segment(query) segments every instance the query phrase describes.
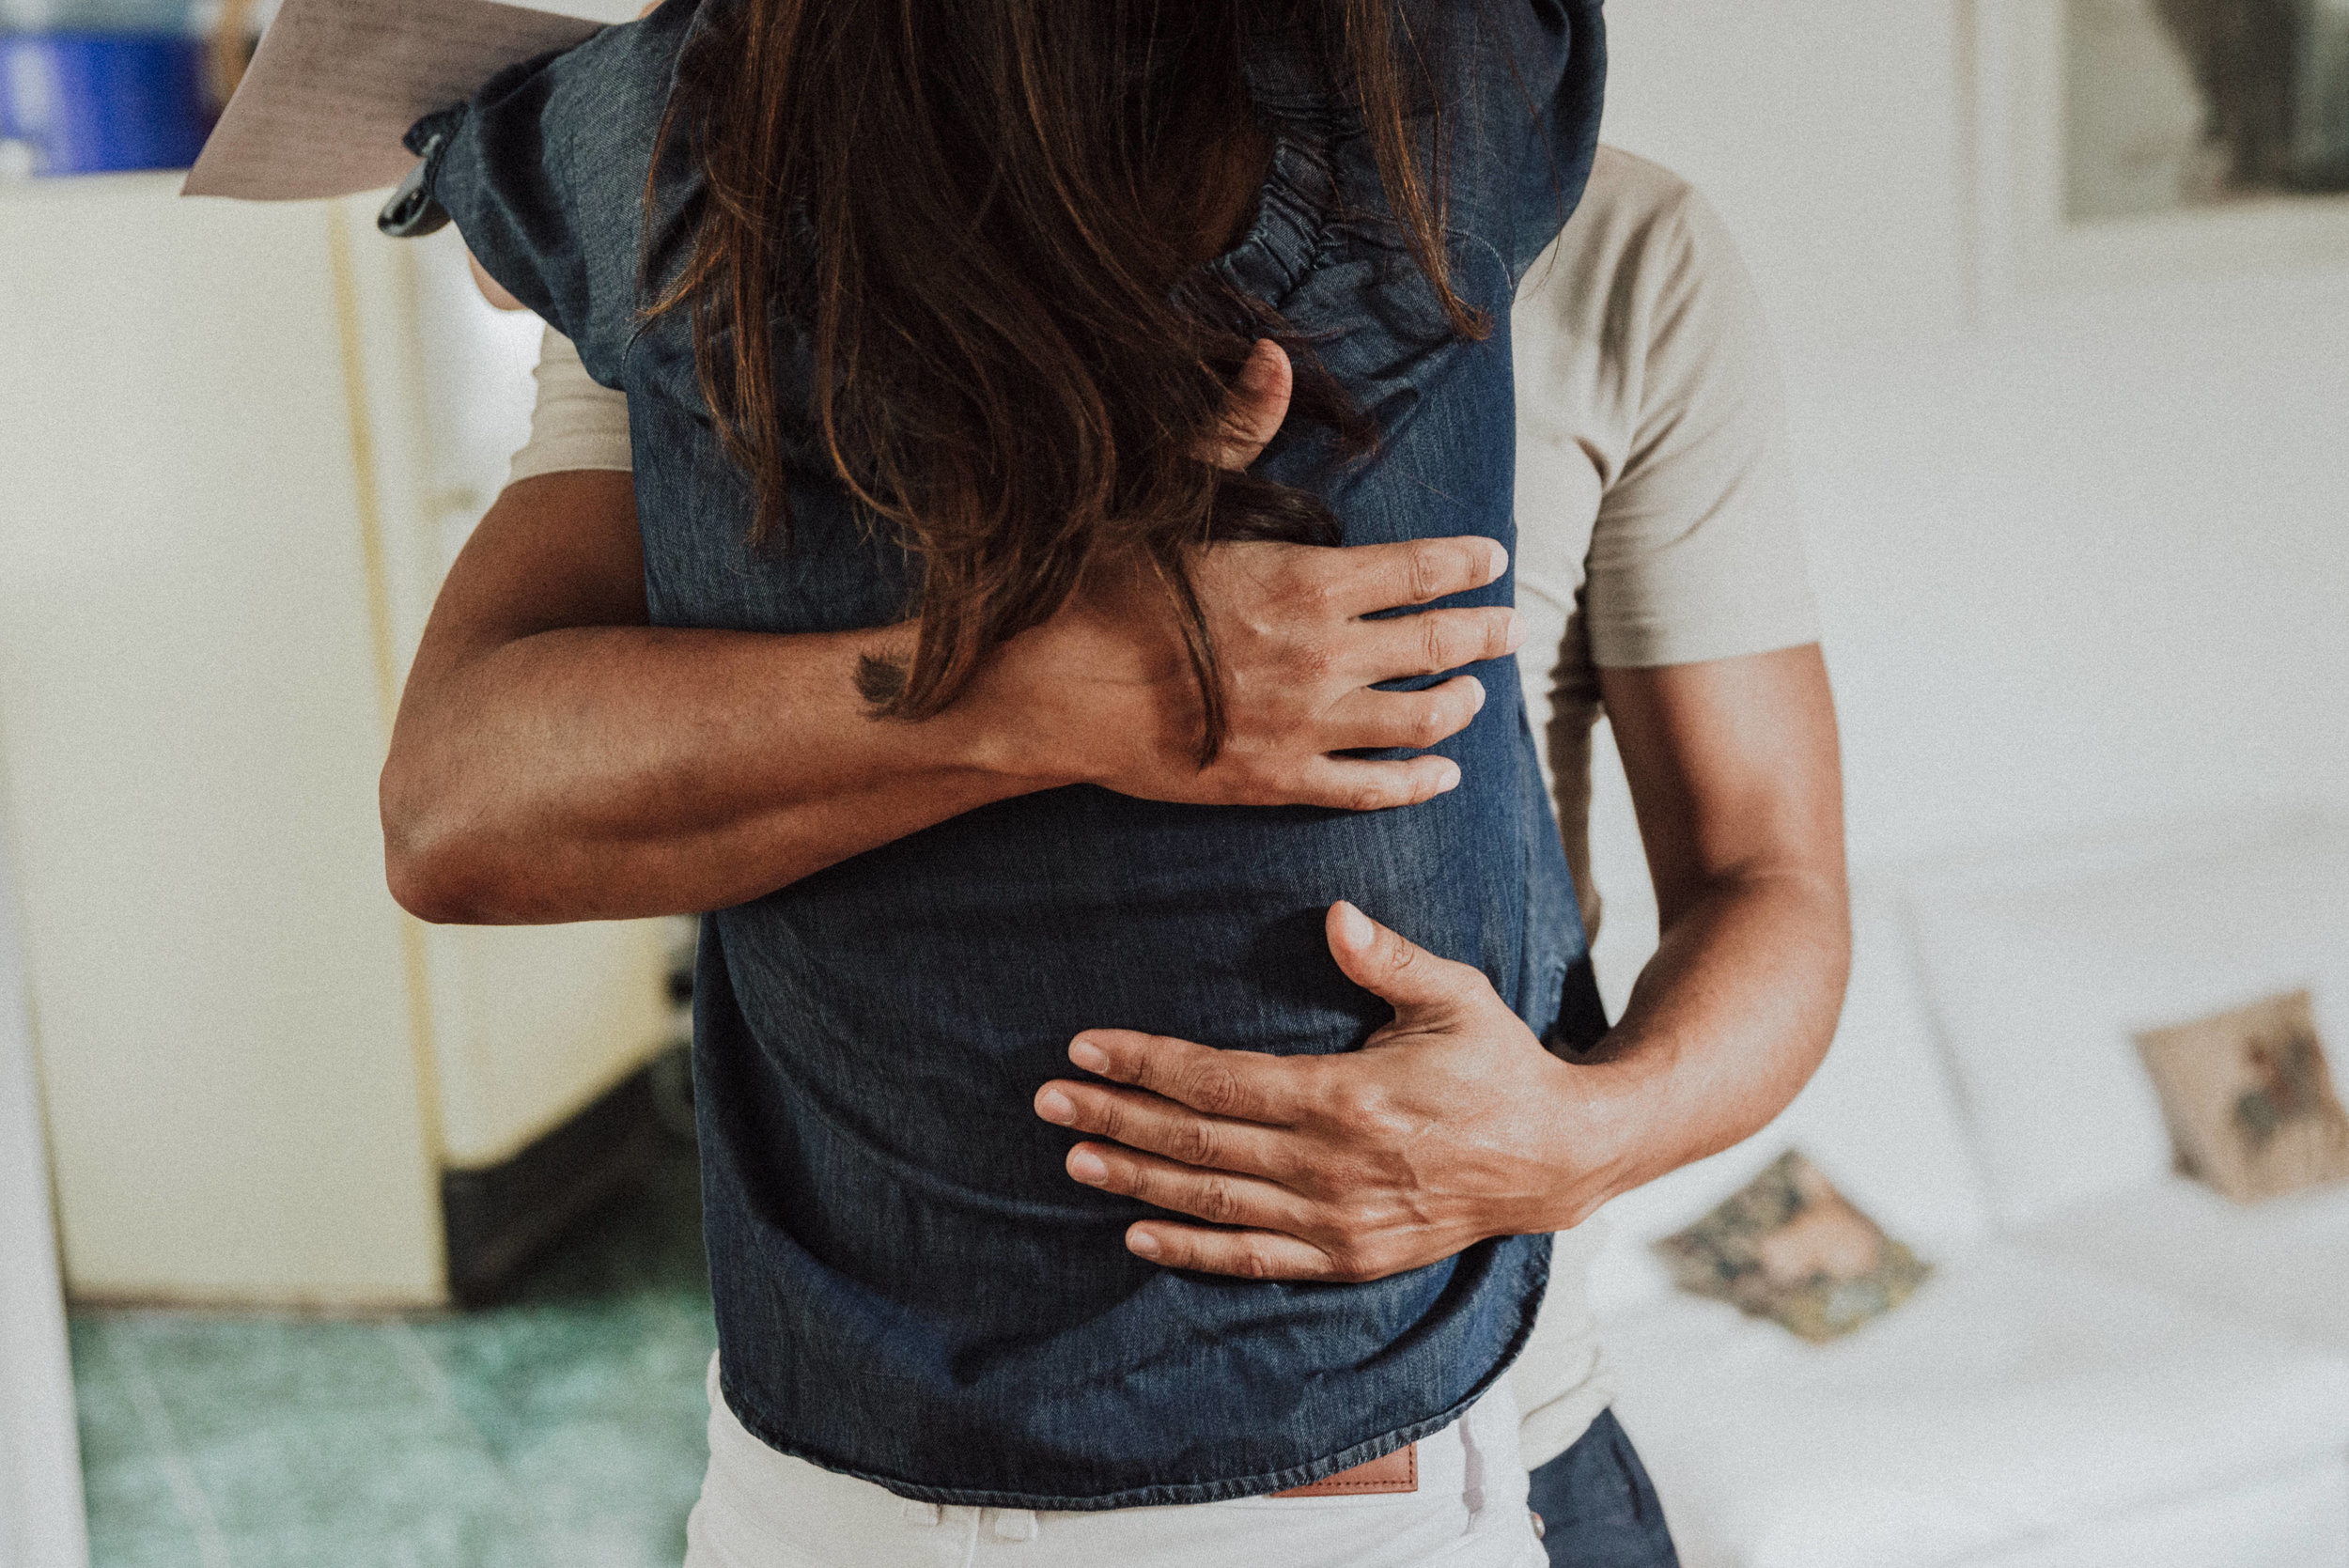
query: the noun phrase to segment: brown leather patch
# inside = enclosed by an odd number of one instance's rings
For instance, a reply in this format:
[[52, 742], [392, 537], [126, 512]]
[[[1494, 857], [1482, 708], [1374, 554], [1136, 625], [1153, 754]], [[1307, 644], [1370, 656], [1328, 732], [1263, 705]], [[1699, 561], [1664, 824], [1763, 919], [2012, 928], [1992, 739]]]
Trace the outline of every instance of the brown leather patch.
[[1404, 1493], [1416, 1493], [1418, 1483], [1415, 1442], [1391, 1453], [1352, 1467], [1312, 1483], [1270, 1494], [1277, 1498], [1306, 1498], [1322, 1496]]

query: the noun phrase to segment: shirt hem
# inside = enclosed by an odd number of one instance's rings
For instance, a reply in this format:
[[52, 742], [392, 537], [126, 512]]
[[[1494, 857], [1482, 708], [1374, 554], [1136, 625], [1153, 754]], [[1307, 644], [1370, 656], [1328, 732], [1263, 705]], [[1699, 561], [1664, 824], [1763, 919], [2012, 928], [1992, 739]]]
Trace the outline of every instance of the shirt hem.
[[1757, 615], [1726, 630], [1714, 628], [1679, 634], [1605, 637], [1596, 627], [1592, 629], [1591, 644], [1592, 665], [1598, 670], [1653, 668], [1781, 651], [1822, 642], [1822, 629], [1815, 620], [1790, 616], [1781, 622], [1765, 622]]
[[1226, 1501], [1305, 1485], [1383, 1456], [1455, 1423], [1505, 1374], [1531, 1337], [1549, 1276], [1549, 1250], [1544, 1247], [1529, 1275], [1516, 1329], [1499, 1358], [1461, 1399], [1437, 1414], [1365, 1440], [1328, 1457], [1250, 1476], [1194, 1482], [1155, 1483], [1095, 1496], [1074, 1496], [933, 1485], [862, 1467], [787, 1439], [735, 1387], [720, 1356], [720, 1390], [734, 1417], [752, 1436], [777, 1452], [825, 1469], [869, 1483], [910, 1500], [951, 1506], [1014, 1508], [1049, 1512], [1088, 1512]]

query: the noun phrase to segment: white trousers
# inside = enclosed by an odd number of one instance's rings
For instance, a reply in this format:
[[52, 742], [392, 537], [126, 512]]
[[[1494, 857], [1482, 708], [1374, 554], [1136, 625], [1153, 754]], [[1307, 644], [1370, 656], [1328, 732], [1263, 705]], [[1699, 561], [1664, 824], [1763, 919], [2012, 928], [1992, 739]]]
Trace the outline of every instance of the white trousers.
[[710, 1463], [700, 1498], [689, 1519], [686, 1568], [1547, 1568], [1527, 1508], [1527, 1481], [1517, 1444], [1519, 1415], [1503, 1379], [1458, 1421], [1419, 1443], [1419, 1489], [1414, 1493], [1287, 1498], [1258, 1497], [1212, 1503], [1089, 1512], [1036, 1511], [917, 1503], [869, 1483], [778, 1452], [744, 1430], [720, 1395], [715, 1357], [708, 1372]]

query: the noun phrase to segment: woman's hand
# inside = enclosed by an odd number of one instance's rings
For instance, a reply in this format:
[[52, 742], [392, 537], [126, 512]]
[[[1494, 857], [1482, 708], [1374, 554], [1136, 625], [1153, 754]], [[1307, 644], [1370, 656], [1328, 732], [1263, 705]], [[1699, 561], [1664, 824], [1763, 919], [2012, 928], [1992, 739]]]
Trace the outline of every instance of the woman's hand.
[[1550, 1054], [1499, 998], [1481, 970], [1433, 955], [1340, 901], [1327, 915], [1329, 947], [1347, 977], [1394, 1005], [1396, 1017], [1355, 1053], [1282, 1058], [1123, 1031], [1089, 1030], [1071, 1043], [1071, 1062], [1110, 1082], [1053, 1079], [1034, 1102], [1043, 1119], [1093, 1136], [1069, 1151], [1066, 1169], [1076, 1180], [1210, 1223], [1139, 1220], [1126, 1234], [1132, 1252], [1169, 1266], [1263, 1279], [1364, 1281], [1438, 1262], [1486, 1237], [1571, 1228], [1627, 1182], [1628, 1125], [1607, 1068], [1572, 1065]]
[[[1195, 679], [1162, 589], [1143, 561], [1105, 566], [1054, 618], [1003, 644], [963, 701], [990, 768], [1052, 783], [1090, 783], [1138, 798], [1213, 804], [1303, 804], [1362, 810], [1418, 803], [1458, 784], [1457, 765], [1439, 755], [1377, 761], [1334, 754], [1357, 750], [1431, 747], [1468, 725], [1486, 699], [1483, 684], [1466, 674], [1423, 691], [1377, 691], [1377, 682], [1439, 673], [1513, 653], [1524, 638], [1519, 617], [1509, 608], [1451, 609], [1378, 620], [1375, 614], [1487, 585], [1506, 570], [1507, 552], [1494, 540], [1474, 536], [1339, 549], [1269, 543], [1222, 544], [1199, 552], [1191, 575], [1221, 662], [1228, 729], [1217, 761], [1202, 769], [1197, 761], [1203, 717]], [[1283, 351], [1261, 341], [1237, 384], [1225, 437], [1210, 457], [1226, 468], [1245, 469], [1279, 429], [1289, 403], [1293, 373]]]

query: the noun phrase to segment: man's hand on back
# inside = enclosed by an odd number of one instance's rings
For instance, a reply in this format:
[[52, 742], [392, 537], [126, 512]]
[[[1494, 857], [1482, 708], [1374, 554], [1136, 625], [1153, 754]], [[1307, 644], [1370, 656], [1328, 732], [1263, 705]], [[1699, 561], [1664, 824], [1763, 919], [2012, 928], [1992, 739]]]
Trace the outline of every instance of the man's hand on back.
[[1341, 902], [1327, 913], [1328, 944], [1346, 975], [1395, 1008], [1395, 1017], [1359, 1050], [1330, 1056], [1275, 1056], [1115, 1030], [1086, 1030], [1070, 1046], [1072, 1063], [1108, 1081], [1054, 1079], [1036, 1094], [1042, 1118], [1089, 1136], [1066, 1157], [1076, 1180], [1206, 1222], [1146, 1219], [1128, 1228], [1128, 1248], [1163, 1265], [1253, 1278], [1362, 1281], [1438, 1262], [1486, 1237], [1572, 1227], [1619, 1188], [1627, 1125], [1605, 1075], [1552, 1056], [1499, 997], [1481, 970], [1434, 955]]
[[1035, 1113], [1087, 1137], [1067, 1157], [1072, 1178], [1196, 1219], [1141, 1219], [1127, 1231], [1129, 1249], [1168, 1265], [1259, 1278], [1361, 1281], [1435, 1262], [1487, 1236], [1573, 1226], [1610, 1197], [1750, 1136], [1787, 1103], [1819, 1061], [1835, 1026], [1849, 955], [1839, 766], [1831, 697], [1817, 646], [1683, 665], [1603, 671], [1601, 678], [1657, 889], [1662, 939], [1611, 1032], [1572, 1063], [1548, 1053], [1477, 969], [1424, 952], [1340, 903], [1328, 919], [1330, 950], [1346, 976], [1395, 1007], [1395, 1018], [1355, 1052], [1286, 1058], [1124, 1031], [1087, 1030], [1071, 1045], [1070, 1061], [1097, 1079], [1054, 1079], [1037, 1092]]

